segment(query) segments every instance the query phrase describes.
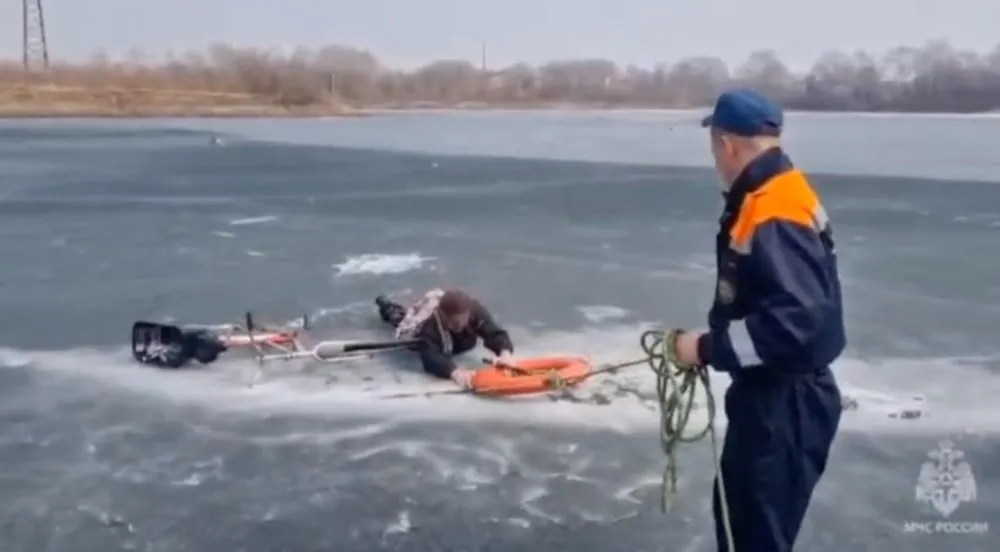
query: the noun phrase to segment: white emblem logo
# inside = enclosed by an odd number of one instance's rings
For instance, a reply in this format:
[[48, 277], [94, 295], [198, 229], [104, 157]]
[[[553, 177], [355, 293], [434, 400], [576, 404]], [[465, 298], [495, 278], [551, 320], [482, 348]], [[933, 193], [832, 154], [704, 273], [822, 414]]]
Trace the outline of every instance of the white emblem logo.
[[952, 441], [945, 440], [939, 443], [939, 448], [928, 453], [928, 460], [921, 467], [916, 488], [916, 499], [921, 502], [930, 503], [942, 517], [947, 518], [964, 502], [975, 502], [977, 492], [975, 479], [970, 465], [965, 459], [965, 452], [954, 448]]
[[719, 278], [717, 282], [717, 296], [719, 301], [723, 304], [731, 304], [735, 298], [735, 288], [731, 282], [723, 278]]

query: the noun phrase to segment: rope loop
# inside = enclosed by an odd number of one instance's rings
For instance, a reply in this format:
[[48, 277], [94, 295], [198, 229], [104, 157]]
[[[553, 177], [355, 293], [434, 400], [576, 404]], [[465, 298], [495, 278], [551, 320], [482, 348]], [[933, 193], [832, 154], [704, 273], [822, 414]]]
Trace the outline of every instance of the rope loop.
[[[707, 367], [683, 364], [678, 361], [677, 342], [684, 330], [674, 329], [669, 331], [655, 330], [646, 331], [641, 335], [640, 346], [646, 356], [647, 364], [656, 376], [657, 397], [660, 407], [660, 445], [667, 459], [663, 474], [663, 484], [661, 498], [661, 510], [668, 512], [677, 493], [678, 475], [677, 448], [679, 444], [696, 442], [708, 437], [711, 442], [716, 471], [717, 485], [728, 547], [731, 552], [735, 551], [722, 472], [715, 422], [717, 411], [716, 400], [711, 388]], [[695, 403], [694, 396], [699, 386], [703, 388], [705, 397], [706, 420], [703, 426], [692, 433], [688, 428]]]

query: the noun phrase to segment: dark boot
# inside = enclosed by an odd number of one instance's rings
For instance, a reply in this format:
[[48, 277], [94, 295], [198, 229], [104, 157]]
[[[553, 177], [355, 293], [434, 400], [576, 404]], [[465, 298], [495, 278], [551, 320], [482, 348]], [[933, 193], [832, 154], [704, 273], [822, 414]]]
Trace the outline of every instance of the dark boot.
[[392, 301], [385, 295], [379, 295], [375, 300], [381, 320], [395, 328], [404, 319], [407, 310], [402, 306]]

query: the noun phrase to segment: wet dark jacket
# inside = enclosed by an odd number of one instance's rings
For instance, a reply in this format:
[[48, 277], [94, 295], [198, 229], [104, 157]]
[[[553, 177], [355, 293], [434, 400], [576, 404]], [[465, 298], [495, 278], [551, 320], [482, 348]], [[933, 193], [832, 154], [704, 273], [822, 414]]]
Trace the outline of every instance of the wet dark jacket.
[[[718, 279], [715, 299], [709, 315], [709, 332], [698, 341], [700, 359], [718, 370], [732, 373], [734, 378], [764, 371], [801, 372], [824, 369], [840, 355], [846, 345], [840, 284], [831, 227], [820, 201], [802, 173], [796, 169], [780, 149], [776, 148], [766, 152], [750, 164], [735, 182], [727, 196], [716, 245]], [[737, 325], [744, 326], [754, 353], [738, 355], [731, 334]]]
[[450, 356], [467, 352], [475, 348], [479, 339], [483, 339], [483, 345], [497, 356], [504, 351], [513, 352], [513, 344], [507, 331], [495, 322], [490, 312], [481, 304], [476, 302], [472, 310], [468, 326], [461, 332], [450, 332], [452, 343], [452, 355], [446, 354], [435, 318], [431, 317], [421, 325], [415, 337], [421, 340], [418, 349], [423, 368], [427, 373], [443, 378], [449, 378], [456, 367]]

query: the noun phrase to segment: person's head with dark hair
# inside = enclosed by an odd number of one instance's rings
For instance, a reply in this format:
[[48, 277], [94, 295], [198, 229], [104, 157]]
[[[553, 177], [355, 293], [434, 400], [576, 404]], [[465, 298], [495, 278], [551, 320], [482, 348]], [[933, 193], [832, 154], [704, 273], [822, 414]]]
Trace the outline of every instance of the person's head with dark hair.
[[475, 304], [475, 300], [463, 291], [455, 289], [449, 289], [442, 295], [438, 305], [438, 310], [443, 323], [447, 326], [449, 330], [456, 332], [462, 331], [469, 324], [473, 308]]

